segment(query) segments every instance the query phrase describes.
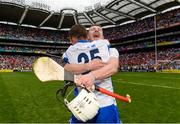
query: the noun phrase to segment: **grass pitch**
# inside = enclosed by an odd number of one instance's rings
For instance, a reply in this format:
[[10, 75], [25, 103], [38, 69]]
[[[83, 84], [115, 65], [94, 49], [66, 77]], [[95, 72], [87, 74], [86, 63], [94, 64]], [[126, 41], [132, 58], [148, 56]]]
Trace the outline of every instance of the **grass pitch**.
[[[116, 92], [122, 95], [126, 95], [128, 93], [132, 98], [132, 103], [130, 104], [124, 103], [120, 101], [117, 102], [121, 114], [121, 118], [124, 123], [141, 123], [146, 122], [150, 123], [154, 122], [157, 123], [180, 122], [180, 74], [158, 73], [119, 73], [113, 76], [113, 83], [115, 91]], [[25, 72], [0, 73], [0, 122], [3, 123], [17, 122], [18, 123], [22, 122], [37, 123], [43, 122], [54, 123], [68, 123], [71, 113], [67, 111], [63, 104], [57, 101], [55, 94], [59, 87], [62, 87], [63, 83], [57, 82], [46, 83], [42, 83], [35, 77], [33, 73]]]

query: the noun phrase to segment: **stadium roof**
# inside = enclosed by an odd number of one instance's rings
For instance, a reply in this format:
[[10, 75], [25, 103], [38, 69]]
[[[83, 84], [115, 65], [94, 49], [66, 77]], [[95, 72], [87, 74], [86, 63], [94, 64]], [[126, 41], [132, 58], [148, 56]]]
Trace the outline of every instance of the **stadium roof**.
[[[52, 5], [46, 1], [46, 3], [41, 0], [41, 2], [33, 0], [31, 2], [28, 0], [0, 0], [0, 22], [12, 22], [19, 25], [30, 25], [41, 28], [46, 27], [57, 29], [66, 29], [70, 27], [75, 24], [80, 24], [86, 27], [96, 24], [103, 26], [116, 26], [128, 21], [135, 21], [138, 19], [148, 15], [158, 13], [169, 8], [180, 5], [180, 0], [104, 0], [104, 2], [100, 1], [92, 2], [91, 3], [93, 4], [89, 4], [91, 0], [89, 2], [87, 7], [86, 4], [81, 4], [86, 0], [77, 0], [76, 4], [66, 0], [66, 1], [71, 3], [68, 5], [59, 0], [57, 1], [66, 6], [60, 6], [58, 11], [58, 4], [51, 1]], [[54, 8], [53, 5], [57, 5]]]

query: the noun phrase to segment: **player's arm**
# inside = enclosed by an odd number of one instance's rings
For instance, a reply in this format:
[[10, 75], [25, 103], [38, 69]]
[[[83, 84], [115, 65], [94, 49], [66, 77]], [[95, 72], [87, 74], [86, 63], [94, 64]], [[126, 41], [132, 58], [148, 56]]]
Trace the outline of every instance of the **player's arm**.
[[109, 59], [108, 64], [101, 68], [97, 70], [92, 71], [88, 74], [82, 76], [78, 79], [77, 83], [78, 85], [82, 85], [82, 84], [86, 86], [87, 87], [92, 87], [92, 84], [93, 86], [95, 80], [101, 80], [107, 78], [111, 76], [117, 72], [119, 67], [119, 54], [117, 50], [113, 48], [111, 48], [110, 51], [110, 61]]
[[107, 64], [98, 59], [95, 59], [91, 61], [91, 62], [83, 64], [72, 64], [66, 63], [64, 67], [65, 69], [66, 70], [74, 74], [82, 74], [82, 73], [94, 70], [101, 68], [105, 65]]
[[65, 64], [64, 69], [74, 74], [80, 74], [85, 72], [89, 70], [88, 67], [89, 69], [88, 65], [82, 64]]
[[95, 80], [101, 80], [109, 77], [118, 72], [119, 62], [119, 58], [111, 57], [109, 61], [108, 60], [108, 64], [100, 69], [92, 71], [91, 74], [94, 76]]
[[112, 48], [110, 48], [110, 58], [107, 65], [101, 68], [102, 69], [95, 70], [91, 72], [92, 74], [93, 75], [94, 75], [96, 80], [101, 80], [109, 77], [118, 72], [119, 64], [119, 54], [117, 50], [118, 49]]

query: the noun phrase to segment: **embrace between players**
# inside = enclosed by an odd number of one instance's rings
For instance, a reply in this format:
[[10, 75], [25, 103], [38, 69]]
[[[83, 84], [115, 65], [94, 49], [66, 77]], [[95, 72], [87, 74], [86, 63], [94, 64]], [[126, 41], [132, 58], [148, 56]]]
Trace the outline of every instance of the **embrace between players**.
[[[113, 89], [111, 77], [114, 74], [118, 71], [119, 63], [119, 55], [118, 51], [114, 48], [110, 48], [110, 44], [108, 40], [104, 39], [103, 32], [101, 27], [96, 25], [90, 27], [88, 33], [84, 27], [80, 25], [75, 25], [70, 29], [69, 36], [72, 44], [66, 51], [63, 55], [63, 60], [65, 64], [64, 68], [68, 71], [69, 71], [77, 75], [82, 74], [78, 78], [76, 82], [77, 85], [82, 86], [82, 85], [91, 90], [94, 84], [113, 92]], [[86, 122], [87, 123], [120, 123], [120, 117], [116, 101], [113, 97], [108, 96], [99, 92], [93, 91], [99, 103], [100, 107], [97, 114], [91, 119]], [[78, 120], [73, 114], [71, 118], [71, 123], [80, 123], [84, 122], [82, 120]], [[81, 90], [80, 88], [76, 87], [75, 92], [76, 96], [77, 95]]]

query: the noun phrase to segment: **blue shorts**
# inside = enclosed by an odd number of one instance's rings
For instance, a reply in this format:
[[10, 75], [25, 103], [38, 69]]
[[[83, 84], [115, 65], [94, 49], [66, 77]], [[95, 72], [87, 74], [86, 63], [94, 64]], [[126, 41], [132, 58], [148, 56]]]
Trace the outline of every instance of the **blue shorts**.
[[[99, 109], [98, 113], [93, 119], [86, 122], [85, 123], [118, 123], [122, 122], [120, 120], [120, 116], [119, 111], [117, 106], [113, 104], [114, 105], [112, 105], [105, 107]], [[85, 122], [80, 121], [74, 116], [72, 116], [70, 123], [83, 123]]]

